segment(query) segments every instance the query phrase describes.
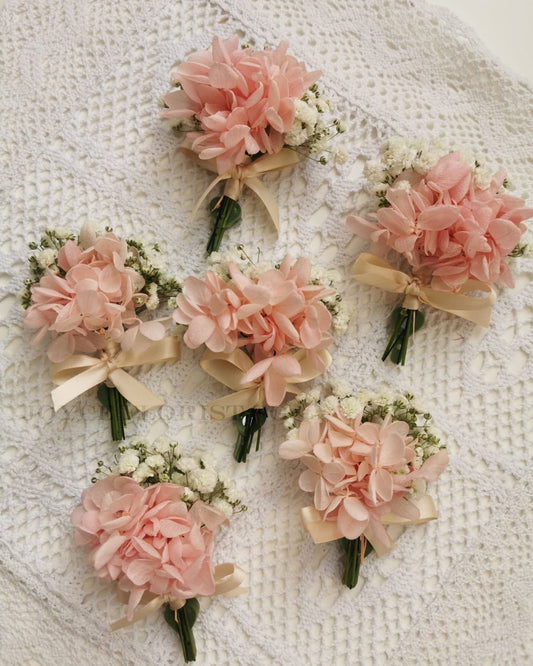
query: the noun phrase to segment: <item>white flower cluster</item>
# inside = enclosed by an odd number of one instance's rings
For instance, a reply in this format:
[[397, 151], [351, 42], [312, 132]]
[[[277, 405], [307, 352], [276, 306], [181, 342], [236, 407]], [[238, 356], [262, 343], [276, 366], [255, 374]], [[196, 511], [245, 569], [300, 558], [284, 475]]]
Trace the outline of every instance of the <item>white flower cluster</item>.
[[347, 159], [347, 153], [344, 146], [339, 146], [333, 153], [328, 147], [329, 142], [335, 135], [347, 131], [344, 123], [332, 117], [333, 106], [330, 100], [322, 96], [316, 84], [307, 90], [302, 99], [295, 102], [295, 118], [292, 126], [284, 136], [285, 144], [290, 147], [302, 147], [310, 153], [318, 156], [319, 161], [323, 164], [327, 163], [326, 153], [333, 154], [336, 163], [342, 164]]
[[99, 463], [97, 473], [118, 474], [131, 477], [140, 484], [145, 485], [160, 483], [173, 483], [181, 486], [185, 489], [183, 500], [190, 505], [196, 500], [200, 500], [218, 508], [229, 518], [234, 512], [244, 509], [234, 483], [227, 473], [216, 471], [214, 457], [207, 453], [197, 457], [183, 457], [181, 445], [164, 438], [160, 438], [151, 445], [142, 440], [135, 440], [127, 446], [121, 446], [117, 455], [115, 467], [103, 469], [103, 462]]
[[425, 461], [444, 446], [440, 443], [440, 437], [431, 424], [431, 417], [412, 395], [397, 393], [386, 389], [379, 393], [363, 390], [354, 393], [348, 383], [342, 379], [334, 378], [328, 383], [331, 393], [324, 395], [320, 388], [315, 388], [308, 392], [299, 394], [280, 410], [287, 432], [287, 439], [297, 439], [299, 426], [303, 420], [321, 419], [327, 416], [335, 415], [350, 420], [362, 422], [370, 421], [381, 422], [387, 414], [391, 414], [393, 420], [407, 421], [410, 429], [409, 433], [415, 440], [415, 455], [414, 466], [417, 470]]
[[149, 310], [155, 310], [160, 304], [161, 298], [172, 298], [182, 290], [182, 284], [173, 278], [169, 278], [166, 274], [166, 265], [156, 244], [152, 248], [145, 246], [142, 239], [127, 240], [128, 252], [125, 264], [132, 268], [144, 278], [145, 284], [142, 291], [146, 296], [141, 303]]
[[470, 165], [474, 173], [474, 181], [477, 187], [484, 189], [488, 188], [492, 180], [492, 172], [477, 159], [468, 150], [452, 147], [444, 137], [437, 137], [429, 140], [400, 137], [393, 137], [382, 144], [380, 151], [380, 159], [366, 161], [364, 168], [364, 174], [368, 182], [368, 190], [382, 203], [389, 187], [394, 184], [394, 188], [410, 189], [409, 181], [401, 180], [395, 183], [396, 179], [406, 170], [412, 170], [419, 174], [424, 175], [442, 158], [454, 150], [459, 150], [463, 160]]

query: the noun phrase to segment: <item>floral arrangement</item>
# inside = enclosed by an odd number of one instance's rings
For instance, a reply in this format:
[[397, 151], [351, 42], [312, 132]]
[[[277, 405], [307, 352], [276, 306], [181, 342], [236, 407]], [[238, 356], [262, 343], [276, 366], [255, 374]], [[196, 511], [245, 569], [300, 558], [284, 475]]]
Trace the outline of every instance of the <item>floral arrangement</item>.
[[214, 531], [234, 513], [246, 509], [236, 495], [234, 485], [215, 470], [210, 455], [196, 459], [183, 457], [180, 445], [161, 438], [151, 445], [141, 440], [120, 448], [113, 466], [105, 466], [101, 460], [92, 486], [83, 492], [81, 505], [72, 512], [71, 521], [74, 526], [76, 544], [89, 549], [88, 561], [96, 576], [107, 582], [116, 581], [120, 592], [119, 596], [128, 606], [127, 617], [112, 624], [115, 630], [141, 619], [165, 605], [164, 619], [178, 633], [186, 662], [195, 661], [196, 649], [192, 628], [199, 612], [198, 597], [219, 594], [235, 595], [244, 592], [239, 587], [243, 579], [243, 573], [232, 564], [213, 565]]
[[[491, 307], [494, 300], [493, 283], [513, 287], [514, 283], [507, 257], [522, 254], [525, 246], [519, 242], [526, 228], [523, 221], [533, 216], [533, 209], [524, 207], [524, 200], [508, 194], [509, 185], [503, 169], [493, 174], [478, 160], [457, 150], [451, 151], [444, 139], [425, 141], [397, 137], [388, 141], [382, 146], [379, 160], [366, 162], [365, 172], [374, 201], [374, 212], [365, 217], [349, 216], [346, 225], [354, 234], [372, 241], [372, 251], [380, 255], [391, 248], [403, 256], [411, 268], [411, 276], [394, 270], [382, 260], [367, 254], [361, 255], [354, 266], [354, 276], [358, 281], [396, 293], [405, 293], [405, 302], [391, 314], [393, 331], [383, 357], [404, 365], [410, 336], [423, 325], [424, 317], [417, 307], [422, 302], [488, 327]], [[464, 294], [480, 290], [488, 295], [477, 299]]]
[[[200, 198], [200, 203], [218, 182], [226, 180], [224, 194], [210, 201], [209, 208], [213, 223], [213, 230], [207, 246], [208, 253], [218, 250], [225, 231], [236, 224], [241, 218], [241, 210], [237, 201], [244, 185], [250, 187], [264, 202], [274, 222], [278, 227], [278, 214], [274, 199], [257, 176], [297, 164], [300, 154], [311, 155], [319, 162], [326, 163], [327, 140], [345, 129], [340, 121], [331, 117], [331, 103], [321, 95], [316, 84], [321, 72], [308, 72], [304, 63], [287, 54], [288, 42], [283, 42], [275, 49], [254, 50], [248, 45], [239, 46], [238, 35], [225, 40], [215, 36], [209, 49], [195, 52], [185, 61], [176, 66], [172, 73], [173, 89], [164, 96], [164, 108], [160, 114], [176, 131], [188, 133], [181, 150], [194, 161], [219, 175]], [[335, 156], [341, 161], [346, 158], [342, 148]]]
[[449, 455], [432, 428], [430, 414], [417, 407], [412, 395], [376, 394], [365, 391], [354, 393], [343, 380], [331, 382], [331, 394], [323, 397], [318, 389], [299, 395], [282, 409], [289, 438], [280, 445], [279, 454], [284, 459], [301, 459], [307, 468], [299, 477], [300, 489], [314, 493], [314, 505], [302, 509], [302, 521], [316, 543], [340, 539], [347, 556], [342, 582], [351, 589], [357, 584], [360, 566], [365, 556], [374, 549], [379, 556], [389, 552], [394, 546], [385, 526], [389, 524], [405, 524], [423, 522], [437, 517], [433, 502], [426, 493], [426, 481], [435, 481], [447, 465]]
[[275, 267], [263, 261], [255, 264], [244, 254], [211, 255], [211, 268], [203, 280], [193, 277], [186, 278], [182, 294], [178, 295], [173, 316], [177, 323], [187, 326], [183, 339], [186, 345], [193, 349], [205, 344], [207, 349], [201, 362], [203, 370], [236, 392], [207, 405], [212, 419], [220, 419], [233, 416], [239, 432], [234, 453], [236, 461], [245, 462], [255, 436], [259, 448], [261, 428], [267, 417], [266, 406], [280, 406], [288, 393], [299, 393], [299, 384], [322, 374], [332, 361], [326, 349], [333, 341], [329, 331], [333, 323], [340, 331], [347, 325], [347, 317], [334, 283], [341, 277], [337, 273], [314, 268], [308, 258], [302, 257], [293, 262], [288, 255]]
[[46, 352], [53, 363], [52, 378], [60, 386], [51, 392], [56, 410], [91, 387], [99, 385], [98, 397], [110, 413], [113, 440], [124, 439], [124, 426], [129, 414], [128, 402], [143, 410], [163, 404], [161, 400], [123, 370], [123, 368], [179, 358], [178, 339], [164, 336], [171, 319], [145, 321], [138, 316], [144, 311], [157, 309], [161, 299], [173, 298], [180, 290], [180, 283], [166, 276], [154, 255], [160, 249], [155, 245], [151, 256], [140, 241], [119, 239], [110, 229], [99, 236], [90, 225], [85, 225], [78, 236], [61, 229], [48, 229], [38, 242], [30, 243], [30, 249], [37, 252], [29, 257], [30, 276], [25, 282], [22, 304], [25, 309], [24, 326], [37, 330], [29, 345], [36, 345], [50, 332], [52, 339]]

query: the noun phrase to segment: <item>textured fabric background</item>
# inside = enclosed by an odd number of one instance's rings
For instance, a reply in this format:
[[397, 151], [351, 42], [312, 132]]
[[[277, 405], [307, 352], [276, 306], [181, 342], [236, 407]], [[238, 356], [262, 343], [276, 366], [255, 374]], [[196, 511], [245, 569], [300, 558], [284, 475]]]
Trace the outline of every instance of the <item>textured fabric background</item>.
[[[258, 47], [288, 38], [291, 52], [323, 72], [321, 85], [351, 127], [345, 136], [350, 158], [342, 167], [309, 163], [265, 179], [276, 193], [281, 211], [281, 231], [277, 239], [261, 205], [250, 191], [242, 196], [244, 222], [227, 234], [226, 247], [240, 242], [272, 259], [307, 252], [345, 273], [363, 245], [346, 232], [343, 219], [360, 201], [362, 160], [375, 155], [383, 139], [391, 135], [442, 133], [505, 166], [520, 195], [533, 191], [533, 91], [500, 68], [464, 27], [444, 13], [417, 0], [270, 0], [269, 4], [256, 0], [10, 0], [0, 14], [1, 109], [0, 160], [0, 211], [3, 227], [0, 267], [1, 398], [0, 585], [0, 662], [8, 664], [182, 664], [178, 640], [159, 616], [112, 634], [107, 624], [123, 612], [111, 589], [91, 578], [83, 552], [74, 547], [69, 518], [99, 459], [112, 458], [113, 446], [94, 394], [87, 394], [53, 415], [45, 348], [29, 349], [18, 299], [27, 271], [27, 243], [48, 225], [78, 229], [86, 220], [161, 244], [176, 275], [203, 274], [208, 228], [202, 215], [192, 224], [188, 213], [212, 176], [187, 162], [158, 118], [158, 98], [167, 90], [170, 66], [193, 50], [207, 46], [215, 33], [227, 36], [234, 31]], [[428, 403], [449, 447], [452, 463], [431, 491], [440, 509], [439, 521], [405, 530], [394, 553], [381, 560], [369, 556], [356, 591], [340, 586], [341, 556], [337, 544], [315, 546], [300, 526], [298, 513], [310, 498], [296, 487], [300, 466], [276, 458], [283, 429], [270, 417], [261, 450], [246, 466], [232, 467], [232, 425], [208, 423], [201, 405], [225, 392], [198, 369], [199, 354], [185, 350], [181, 362], [144, 371], [143, 382], [167, 398], [164, 408], [131, 419], [129, 433], [154, 435], [167, 430], [191, 451], [209, 449], [235, 473], [249, 509], [218, 535], [216, 561], [234, 561], [249, 573], [250, 594], [233, 600], [207, 600], [195, 628], [200, 664], [346, 664], [417, 664], [508, 665], [531, 663], [531, 498], [530, 471], [533, 313], [532, 259], [516, 260], [517, 288], [500, 292], [487, 333], [449, 315], [430, 310], [403, 370], [380, 361], [393, 297], [346, 281], [346, 298], [356, 309], [349, 329], [335, 350], [331, 375], [344, 376], [357, 388], [391, 387], [413, 391]]]

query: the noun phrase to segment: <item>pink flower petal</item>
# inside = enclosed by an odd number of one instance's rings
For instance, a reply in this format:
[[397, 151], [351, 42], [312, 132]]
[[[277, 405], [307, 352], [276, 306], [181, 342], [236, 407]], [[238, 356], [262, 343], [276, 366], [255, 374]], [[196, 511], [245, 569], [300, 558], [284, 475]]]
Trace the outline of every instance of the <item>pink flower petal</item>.
[[191, 321], [183, 339], [187, 346], [193, 349], [202, 345], [213, 333], [215, 329], [215, 322], [211, 319], [205, 316], [198, 316]]
[[280, 445], [278, 452], [281, 458], [286, 459], [296, 459], [309, 452], [313, 448], [310, 442], [299, 439], [287, 440]]

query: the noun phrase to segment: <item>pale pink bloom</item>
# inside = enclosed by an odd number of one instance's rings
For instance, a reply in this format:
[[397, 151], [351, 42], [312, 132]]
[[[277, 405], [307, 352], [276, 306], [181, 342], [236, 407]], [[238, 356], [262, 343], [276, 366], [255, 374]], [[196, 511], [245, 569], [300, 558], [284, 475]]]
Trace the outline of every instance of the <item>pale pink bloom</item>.
[[247, 157], [260, 153], [277, 153], [283, 146], [283, 136], [293, 124], [295, 115], [295, 103], [320, 76], [320, 71], [308, 72], [304, 64], [286, 53], [288, 44], [284, 41], [274, 50], [254, 51], [240, 48], [238, 36], [234, 35], [225, 41], [215, 36], [209, 50], [195, 52], [175, 69], [173, 82], [181, 84], [182, 89], [170, 92], [164, 97], [168, 108], [161, 112], [162, 118], [195, 118], [200, 124], [202, 132], [189, 132], [186, 144], [204, 160], [215, 159], [220, 174], [246, 162]]
[[[127, 327], [135, 325], [138, 321], [134, 310], [147, 298], [140, 291], [144, 285], [144, 279], [133, 269], [124, 265], [127, 254], [127, 245], [111, 233], [95, 238], [94, 244], [85, 248], [69, 240], [58, 252], [58, 266], [66, 272], [63, 278], [48, 270], [38, 283], [32, 287], [32, 305], [25, 311], [24, 322], [26, 327], [40, 329], [32, 339], [31, 345], [37, 344], [50, 330], [53, 340], [48, 349], [48, 357], [55, 362], [61, 362], [77, 351], [90, 353], [106, 346], [107, 342], [120, 343]], [[81, 230], [87, 243], [93, 236], [86, 230]]]
[[238, 335], [238, 310], [241, 305], [241, 300], [233, 288], [209, 270], [203, 281], [193, 277], [189, 277], [185, 280], [183, 292], [177, 296], [176, 301], [177, 306], [173, 314], [173, 318], [177, 323], [187, 325], [187, 330], [184, 336], [184, 343], [191, 348], [196, 348], [204, 344], [214, 352], [231, 352], [236, 348]]
[[396, 181], [406, 180], [411, 184], [409, 189], [390, 187], [385, 197], [391, 206], [379, 208], [375, 214], [369, 216], [373, 221], [355, 216], [347, 217], [347, 227], [354, 233], [373, 242], [373, 251], [383, 254], [387, 247], [391, 247], [406, 257], [417, 275], [437, 289], [458, 291], [467, 279], [475, 279], [489, 284], [498, 283], [513, 286], [513, 280], [506, 258], [517, 244], [525, 230], [523, 221], [533, 216], [533, 209], [524, 208], [524, 200], [500, 192], [505, 174], [501, 171], [494, 175], [490, 186], [483, 190], [475, 185], [472, 169], [461, 158], [457, 151], [441, 158], [423, 177], [410, 169], [401, 174]]
[[[177, 307], [173, 315], [174, 321], [188, 326], [184, 339], [185, 344], [191, 348], [196, 348], [204, 344], [213, 351], [229, 353], [237, 347], [246, 347], [251, 357], [264, 368], [267, 358], [279, 357], [299, 348], [308, 349], [308, 358], [315, 367], [320, 368], [323, 361], [318, 352], [330, 345], [332, 340], [328, 332], [331, 325], [331, 315], [321, 300], [335, 293], [333, 289], [318, 285], [310, 285], [311, 264], [308, 258], [301, 258], [293, 263], [287, 255], [278, 268], [273, 268], [253, 279], [244, 275], [234, 262], [229, 264], [230, 282], [226, 282], [209, 270], [203, 280], [192, 277], [186, 278], [183, 291], [176, 299]], [[274, 377], [274, 369], [267, 372], [269, 377]], [[281, 362], [276, 362], [273, 367], [281, 367]]]
[[409, 425], [401, 421], [392, 421], [389, 414], [382, 423], [362, 422], [360, 418], [348, 419], [338, 412], [321, 420], [303, 421], [300, 427], [297, 439], [283, 442], [279, 448], [280, 457], [288, 459], [301, 458], [308, 469], [301, 474], [299, 482], [301, 489], [314, 493], [314, 505], [325, 521], [335, 521], [342, 535], [349, 539], [356, 539], [370, 526], [376, 538], [389, 547], [390, 540], [381, 522], [381, 517], [390, 512], [412, 519], [418, 518], [418, 511], [412, 503], [407, 502], [413, 482], [417, 479], [435, 480], [447, 465], [447, 452], [442, 450], [427, 459], [417, 471], [413, 466], [415, 440], [409, 436]]
[[88, 563], [94, 568], [96, 576], [108, 582], [117, 580], [119, 588], [129, 593], [128, 614], [129, 620], [145, 592], [181, 599], [212, 595], [215, 589], [214, 569], [211, 559], [213, 547], [213, 529], [228, 521], [222, 512], [199, 501], [189, 509], [182, 499], [184, 488], [171, 484], [156, 484], [143, 488], [131, 478], [120, 476], [108, 476], [85, 490], [82, 495], [82, 503], [72, 512], [71, 521], [75, 528], [75, 543], [89, 549]]
[[331, 315], [320, 300], [335, 293], [333, 289], [317, 285], [310, 285], [311, 263], [307, 258], [300, 258], [292, 264], [288, 254], [283, 260], [279, 268], [266, 271], [255, 280], [245, 277], [235, 264], [230, 263], [230, 273], [235, 289], [240, 296], [242, 304], [237, 313], [239, 321], [238, 327], [242, 336], [240, 344], [253, 345], [255, 355], [259, 346], [262, 355], [283, 354], [294, 348], [301, 348], [316, 351], [326, 348], [331, 343], [332, 339], [328, 332], [331, 325]]

